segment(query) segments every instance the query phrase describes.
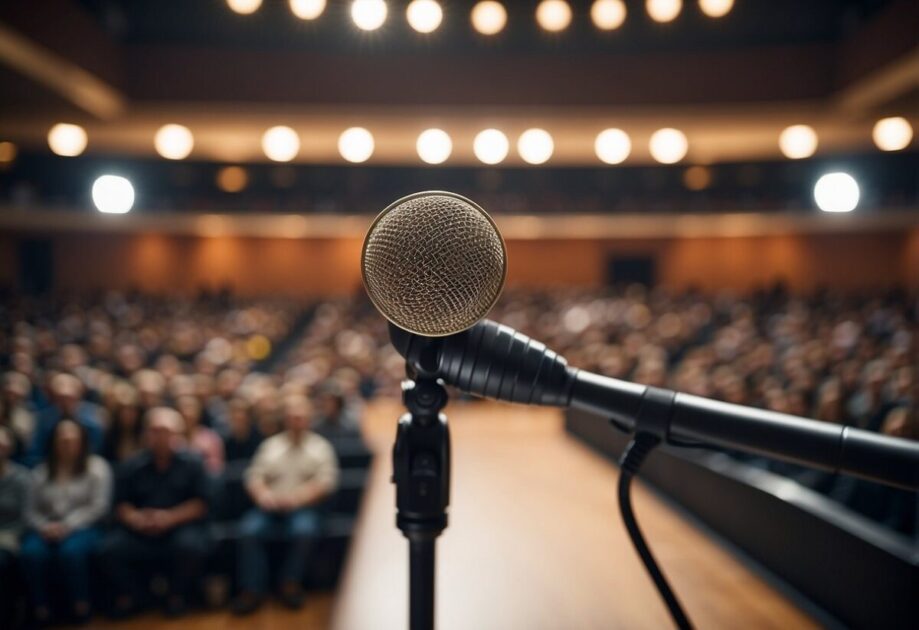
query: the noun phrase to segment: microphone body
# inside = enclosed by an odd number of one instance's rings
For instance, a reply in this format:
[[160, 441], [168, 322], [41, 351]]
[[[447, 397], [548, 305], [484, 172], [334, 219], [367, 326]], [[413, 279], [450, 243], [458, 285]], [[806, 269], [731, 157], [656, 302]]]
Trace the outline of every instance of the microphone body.
[[485, 319], [464, 332], [434, 340], [390, 326], [390, 337], [397, 350], [411, 363], [443, 379], [445, 383], [477, 396], [518, 403], [577, 408], [605, 416], [633, 431], [640, 422], [652, 422], [663, 440], [670, 442], [696, 442], [768, 456], [780, 460], [843, 473], [908, 489], [919, 489], [919, 444], [907, 440], [889, 437], [858, 429], [626, 382], [569, 367], [565, 359], [542, 344], [506, 326]]

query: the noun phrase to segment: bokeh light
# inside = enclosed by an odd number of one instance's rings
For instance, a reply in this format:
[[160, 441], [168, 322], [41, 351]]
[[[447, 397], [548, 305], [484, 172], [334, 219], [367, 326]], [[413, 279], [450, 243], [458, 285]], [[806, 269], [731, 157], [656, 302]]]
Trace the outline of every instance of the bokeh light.
[[246, 15], [252, 14], [260, 8], [262, 4], [262, 0], [227, 0], [227, 4], [231, 10], [239, 14]]
[[71, 157], [80, 155], [86, 148], [88, 141], [87, 133], [81, 126], [73, 124], [60, 123], [53, 126], [50, 130], [47, 138], [49, 146], [54, 153], [60, 156]]
[[474, 140], [473, 148], [475, 156], [483, 163], [491, 165], [497, 164], [501, 162], [506, 158], [509, 151], [509, 142], [505, 134], [496, 129], [487, 129], [478, 133]]
[[534, 128], [525, 131], [519, 138], [517, 145], [518, 152], [523, 160], [529, 164], [538, 165], [547, 162], [551, 157], [554, 151], [554, 142], [552, 136], [546, 131], [542, 129]]
[[680, 161], [688, 153], [688, 141], [684, 133], [677, 129], [669, 128], [664, 128], [656, 131], [652, 134], [649, 144], [649, 149], [652, 156], [656, 161], [665, 164], [672, 164]]
[[508, 17], [505, 7], [499, 2], [492, 0], [483, 0], [474, 6], [471, 13], [471, 21], [476, 31], [484, 35], [494, 35], [502, 31], [506, 25]]
[[631, 141], [627, 133], [620, 129], [610, 128], [599, 133], [595, 141], [595, 151], [599, 159], [605, 163], [613, 165], [623, 162], [629, 155], [631, 151]]
[[699, 6], [703, 13], [709, 17], [718, 18], [725, 16], [730, 12], [734, 4], [734, 0], [699, 0]]
[[701, 191], [706, 189], [712, 184], [713, 176], [711, 168], [701, 165], [694, 165], [686, 169], [683, 174], [683, 183], [686, 188], [692, 191]]
[[110, 214], [124, 214], [132, 209], [135, 198], [135, 191], [130, 181], [124, 177], [113, 175], [103, 175], [96, 179], [92, 187], [92, 198], [96, 207], [100, 212]]
[[386, 3], [382, 0], [353, 0], [351, 7], [351, 16], [354, 23], [358, 28], [367, 31], [372, 31], [381, 27], [386, 20], [388, 11]]
[[817, 182], [814, 188], [814, 198], [819, 208], [825, 212], [841, 213], [850, 212], [857, 207], [861, 195], [857, 181], [850, 174], [843, 172], [836, 172], [823, 175]]
[[0, 142], [0, 164], [4, 165], [8, 165], [14, 162], [18, 153], [18, 147], [13, 143], [8, 141]]
[[779, 144], [781, 152], [788, 158], [793, 159], [801, 159], [809, 157], [815, 153], [818, 143], [818, 138], [814, 129], [807, 125], [800, 124], [787, 127], [781, 132], [779, 139]]
[[416, 31], [422, 33], [430, 33], [436, 30], [441, 24], [443, 17], [443, 11], [439, 3], [435, 0], [413, 0], [408, 6], [406, 10], [406, 17], [409, 24]]
[[266, 156], [273, 161], [284, 162], [290, 161], [299, 153], [300, 145], [300, 141], [296, 132], [289, 127], [283, 126], [277, 126], [271, 128], [265, 132], [262, 138], [262, 148]]
[[361, 163], [367, 161], [372, 155], [375, 148], [375, 144], [373, 136], [367, 129], [359, 127], [354, 127], [346, 130], [339, 136], [338, 146], [339, 152], [343, 158], [349, 162], [356, 163]]
[[649, 16], [655, 21], [661, 23], [671, 22], [679, 15], [682, 9], [682, 0], [646, 0], [646, 10]]
[[218, 188], [224, 192], [231, 193], [238, 193], [245, 189], [248, 184], [249, 179], [247, 171], [243, 168], [239, 166], [227, 166], [220, 169], [217, 174], [216, 181]]
[[326, 0], [289, 0], [291, 12], [298, 18], [306, 20], [312, 20], [317, 18], [322, 14], [326, 7]]
[[623, 0], [596, 0], [591, 7], [591, 18], [595, 26], [602, 30], [614, 30], [620, 27], [624, 22], [627, 15], [627, 9]]
[[913, 129], [909, 122], [903, 117], [889, 117], [878, 120], [873, 129], [872, 135], [874, 142], [878, 148], [884, 151], [897, 151], [906, 148], [912, 140], [913, 136]]
[[426, 130], [419, 135], [416, 144], [416, 149], [421, 160], [429, 164], [440, 164], [446, 161], [452, 153], [453, 144], [449, 134], [440, 129], [433, 128]]
[[559, 32], [565, 29], [570, 25], [572, 18], [572, 11], [570, 5], [564, 0], [542, 0], [537, 7], [536, 14], [537, 23], [545, 30], [551, 32]]
[[179, 160], [186, 158], [192, 151], [194, 144], [194, 139], [190, 130], [186, 127], [176, 124], [167, 124], [160, 128], [157, 132], [154, 139], [154, 145], [158, 154], [166, 159]]

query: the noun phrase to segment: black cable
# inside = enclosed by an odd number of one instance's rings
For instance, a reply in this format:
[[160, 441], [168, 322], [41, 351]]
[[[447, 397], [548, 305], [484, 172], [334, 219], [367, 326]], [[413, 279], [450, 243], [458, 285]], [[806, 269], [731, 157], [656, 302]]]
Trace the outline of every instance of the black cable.
[[632, 479], [637, 473], [646, 457], [660, 442], [658, 438], [648, 433], [637, 433], [629, 443], [620, 459], [620, 475], [618, 487], [619, 506], [621, 515], [632, 542], [666, 605], [677, 628], [684, 630], [691, 630], [692, 626], [687, 616], [659, 567], [640, 530], [632, 508], [630, 492]]

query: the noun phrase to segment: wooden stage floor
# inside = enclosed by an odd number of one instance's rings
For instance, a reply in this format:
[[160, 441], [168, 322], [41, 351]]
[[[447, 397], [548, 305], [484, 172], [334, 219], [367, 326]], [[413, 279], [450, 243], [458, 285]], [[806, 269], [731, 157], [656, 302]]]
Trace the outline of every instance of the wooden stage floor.
[[[621, 524], [616, 505], [616, 468], [564, 433], [559, 411], [491, 403], [450, 405], [449, 410], [454, 456], [450, 525], [438, 541], [438, 630], [563, 630], [668, 628], [672, 625]], [[126, 623], [103, 623], [95, 627], [192, 629], [267, 628], [358, 630], [404, 630], [407, 626], [407, 546], [395, 524], [390, 452], [401, 405], [383, 400], [369, 408], [366, 435], [377, 453], [360, 519], [338, 595], [314, 594], [302, 611], [292, 613], [273, 605], [241, 620], [226, 612], [198, 613], [171, 623], [151, 614]], [[697, 628], [817, 628], [816, 622], [650, 493], [638, 483], [634, 495], [636, 513], [653, 550]]]

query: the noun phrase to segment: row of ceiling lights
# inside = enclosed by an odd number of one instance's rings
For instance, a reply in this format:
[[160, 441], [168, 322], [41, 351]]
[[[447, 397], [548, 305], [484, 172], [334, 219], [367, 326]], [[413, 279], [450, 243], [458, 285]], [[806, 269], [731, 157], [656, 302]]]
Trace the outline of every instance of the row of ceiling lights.
[[[503, 30], [508, 20], [508, 14], [503, 4], [493, 0], [476, 2], [470, 13], [470, 20], [475, 30], [484, 35], [495, 35]], [[406, 20], [414, 30], [421, 33], [431, 33], [441, 26], [444, 15], [441, 5], [435, 0], [413, 0], [406, 6]], [[564, 0], [543, 0], [536, 5], [535, 18], [540, 27], [549, 32], [562, 32], [572, 23], [573, 14], [570, 4]], [[362, 30], [374, 32], [384, 24], [388, 15], [387, 3], [383, 0], [352, 0], [350, 8], [351, 17], [355, 25]], [[591, 7], [590, 16], [597, 29], [608, 31], [618, 29], [624, 22], [628, 13], [624, 0], [595, 0]], [[646, 0], [645, 7], [649, 18], [660, 23], [671, 22], [679, 16], [683, 7], [683, 0]], [[326, 0], [289, 0], [290, 9], [296, 17], [306, 20], [314, 20], [321, 16], [326, 7]], [[723, 17], [732, 9], [735, 0], [697, 0], [703, 13], [713, 18]], [[227, 0], [227, 4], [234, 12], [245, 15], [255, 13], [261, 6], [264, 0]]]
[[[154, 138], [154, 148], [165, 159], [180, 160], [189, 156], [194, 148], [194, 136], [189, 128], [177, 124], [167, 124], [157, 131]], [[678, 129], [665, 128], [654, 131], [649, 140], [649, 152], [656, 161], [665, 164], [677, 163], [688, 154], [689, 143], [685, 134]], [[272, 161], [289, 162], [299, 154], [301, 142], [296, 130], [286, 126], [275, 126], [264, 132], [261, 141], [263, 153]], [[896, 151], [906, 148], [913, 139], [913, 128], [904, 117], [891, 117], [876, 121], [872, 135], [876, 146], [883, 151]], [[785, 128], [778, 137], [779, 150], [789, 159], [800, 159], [812, 156], [818, 147], [818, 135], [811, 126], [800, 124]], [[555, 147], [552, 135], [547, 130], [535, 128], [524, 131], [517, 140], [517, 152], [526, 163], [539, 165], [550, 161]], [[594, 150], [599, 160], [610, 165], [623, 163], [631, 153], [632, 143], [630, 136], [621, 129], [610, 128], [602, 131], [595, 137]], [[87, 148], [88, 136], [84, 129], [76, 124], [60, 123], [53, 126], [48, 134], [48, 143], [52, 151], [58, 155], [69, 157], [80, 155]], [[363, 127], [353, 127], [344, 131], [338, 138], [338, 150], [343, 159], [352, 163], [363, 163], [371, 158], [375, 150], [374, 135]], [[427, 129], [417, 137], [416, 152], [423, 162], [433, 165], [445, 163], [453, 153], [453, 139], [443, 129]], [[473, 140], [473, 153], [484, 164], [495, 165], [504, 161], [510, 153], [510, 141], [504, 132], [491, 128], [478, 133]]]

